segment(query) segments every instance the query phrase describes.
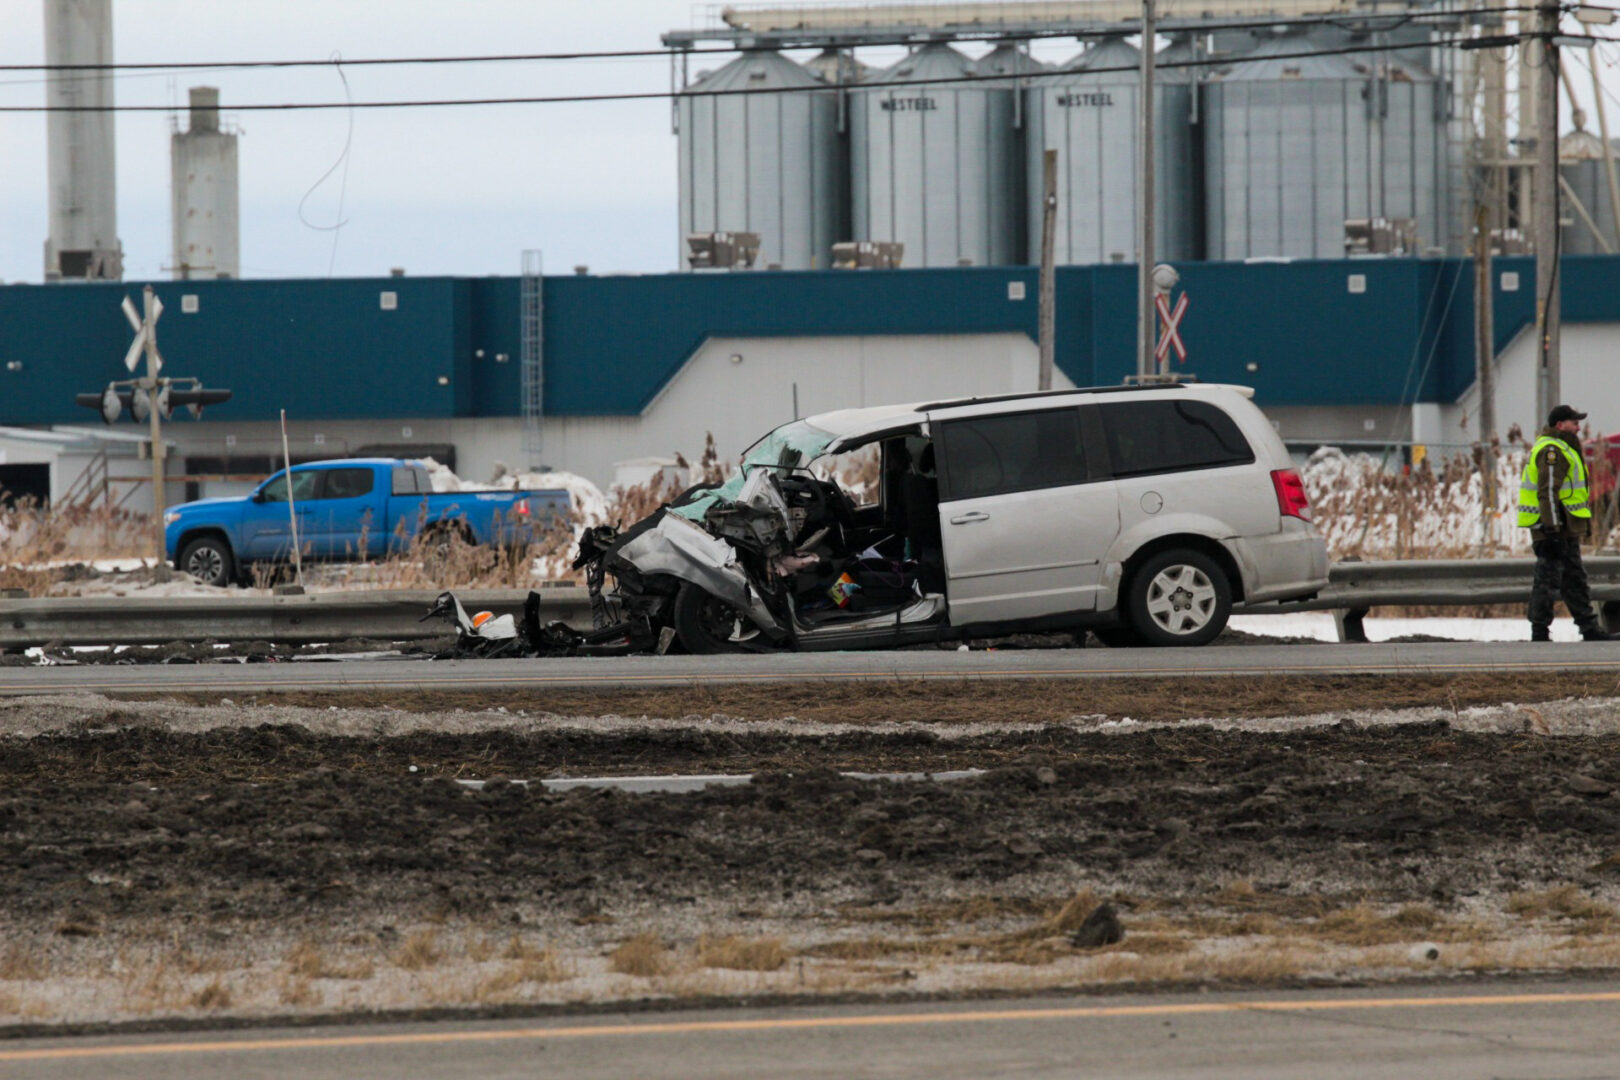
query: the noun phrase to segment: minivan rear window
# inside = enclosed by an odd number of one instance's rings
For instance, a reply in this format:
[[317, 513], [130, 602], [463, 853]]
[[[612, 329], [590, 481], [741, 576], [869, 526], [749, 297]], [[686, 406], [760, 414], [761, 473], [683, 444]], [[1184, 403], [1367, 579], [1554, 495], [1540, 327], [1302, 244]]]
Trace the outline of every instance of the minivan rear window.
[[1078, 409], [1070, 408], [951, 420], [939, 425], [944, 457], [941, 498], [954, 500], [1083, 483], [1088, 479]]
[[1220, 408], [1208, 402], [1192, 400], [1106, 402], [1100, 406], [1114, 476], [1124, 477], [1170, 471], [1207, 468], [1254, 462], [1254, 453], [1234, 421]]

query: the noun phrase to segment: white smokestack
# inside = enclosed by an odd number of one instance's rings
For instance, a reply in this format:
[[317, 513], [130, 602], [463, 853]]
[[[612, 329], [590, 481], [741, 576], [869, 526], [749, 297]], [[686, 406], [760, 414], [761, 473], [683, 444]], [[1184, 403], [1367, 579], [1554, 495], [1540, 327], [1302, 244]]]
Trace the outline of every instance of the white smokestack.
[[[122, 249], [117, 233], [115, 169], [114, 114], [109, 111], [51, 112], [47, 114], [50, 231], [45, 246], [45, 280], [122, 278]], [[45, 56], [49, 65], [106, 65], [113, 62], [112, 0], [44, 0]], [[114, 105], [113, 73], [104, 70], [54, 71], [47, 74], [46, 104], [108, 110]]]

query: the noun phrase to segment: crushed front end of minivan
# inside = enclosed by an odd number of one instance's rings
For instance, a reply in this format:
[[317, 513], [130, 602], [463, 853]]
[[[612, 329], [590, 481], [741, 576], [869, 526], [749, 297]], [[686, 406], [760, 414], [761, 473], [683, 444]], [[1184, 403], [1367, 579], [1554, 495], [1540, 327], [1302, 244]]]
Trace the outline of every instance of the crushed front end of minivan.
[[[789, 423], [769, 434], [746, 453], [739, 471], [723, 484], [692, 487], [668, 505], [622, 531], [602, 526], [583, 537], [577, 567], [585, 571], [595, 628], [623, 627], [645, 641], [676, 641], [690, 653], [787, 650], [828, 642], [824, 647], [879, 647], [931, 636], [946, 614], [931, 447], [914, 412], [898, 430], [886, 430], [871, 409]], [[834, 455], [875, 446], [868, 463], [882, 462], [876, 482], [885, 496], [864, 507], [838, 481]], [[850, 431], [816, 424], [858, 412], [864, 423]]]

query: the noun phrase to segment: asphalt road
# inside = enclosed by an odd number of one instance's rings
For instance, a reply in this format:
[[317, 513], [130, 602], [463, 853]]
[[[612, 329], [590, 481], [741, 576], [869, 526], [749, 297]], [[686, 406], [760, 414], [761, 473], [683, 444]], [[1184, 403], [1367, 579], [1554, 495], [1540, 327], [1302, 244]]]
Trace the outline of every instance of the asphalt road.
[[0, 1072], [10, 1080], [57, 1080], [93, 1076], [107, 1080], [190, 1080], [207, 1077], [325, 1080], [380, 1077], [476, 1078], [482, 1080], [552, 1077], [586, 1080], [838, 1077], [1016, 1078], [1197, 1078], [1225, 1080], [1417, 1078], [1620, 1078], [1620, 991], [1614, 983], [1573, 983], [1497, 989], [1455, 986], [1357, 991], [1031, 999], [975, 1003], [673, 1012], [482, 1023], [451, 1023], [0, 1042]]
[[0, 695], [83, 690], [119, 692], [166, 691], [238, 693], [283, 691], [462, 690], [569, 688], [617, 689], [742, 683], [887, 681], [896, 679], [983, 680], [1062, 678], [1256, 676], [1328, 674], [1417, 675], [1598, 669], [1620, 671], [1620, 643], [1504, 643], [1259, 645], [1176, 649], [1107, 649], [865, 652], [762, 655], [436, 661], [371, 660], [319, 663], [29, 667], [0, 669]]

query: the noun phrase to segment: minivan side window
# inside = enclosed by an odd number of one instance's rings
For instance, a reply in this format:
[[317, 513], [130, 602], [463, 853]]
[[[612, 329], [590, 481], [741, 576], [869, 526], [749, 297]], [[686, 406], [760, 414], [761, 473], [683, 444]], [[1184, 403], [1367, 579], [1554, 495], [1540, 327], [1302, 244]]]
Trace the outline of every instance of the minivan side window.
[[1231, 417], [1212, 403], [1195, 400], [1105, 402], [1100, 406], [1114, 475], [1119, 477], [1251, 463], [1255, 454]]
[[939, 425], [939, 438], [943, 448], [941, 500], [957, 500], [1084, 483], [1088, 479], [1078, 408], [1066, 408], [949, 420]]

